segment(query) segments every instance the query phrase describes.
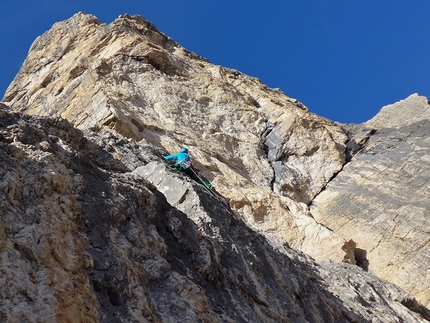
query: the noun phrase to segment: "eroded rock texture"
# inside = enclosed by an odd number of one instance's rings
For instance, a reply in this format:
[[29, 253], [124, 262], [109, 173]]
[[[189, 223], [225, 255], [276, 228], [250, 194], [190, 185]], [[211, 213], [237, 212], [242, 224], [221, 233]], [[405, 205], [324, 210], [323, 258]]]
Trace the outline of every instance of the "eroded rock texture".
[[[179, 45], [140, 16], [121, 16], [110, 24], [100, 24], [95, 16], [80, 13], [58, 24], [35, 40], [19, 73], [5, 92], [0, 111], [0, 212], [1, 290], [0, 321], [15, 322], [422, 322], [429, 321], [429, 288], [428, 163], [429, 105], [427, 99], [416, 95], [383, 109], [375, 118], [361, 125], [341, 125], [312, 114], [301, 103], [241, 72], [214, 65]], [[213, 193], [171, 170], [163, 163], [162, 155], [174, 152], [186, 145], [202, 175], [216, 185]]]
[[142, 142], [119, 138], [109, 133], [83, 133], [60, 117], [31, 117], [14, 112], [0, 105], [0, 160], [1, 262], [0, 317], [6, 322], [343, 322], [424, 322], [430, 319], [430, 312], [401, 289], [351, 265], [327, 263], [319, 265], [310, 258], [292, 249], [278, 239], [269, 240], [236, 218], [226, 199], [181, 175], [172, 172], [162, 160], [160, 151]]
[[342, 167], [345, 161], [345, 143], [347, 137], [339, 126], [308, 111], [303, 105], [276, 89], [270, 89], [259, 80], [245, 75], [237, 71], [213, 65], [206, 60], [188, 51], [159, 31], [149, 22], [140, 17], [122, 16], [109, 25], [100, 24], [95, 16], [79, 13], [68, 20], [58, 23], [34, 42], [21, 69], [2, 100], [16, 110], [39, 115], [59, 114], [81, 129], [101, 130], [106, 129], [135, 140], [144, 140], [173, 154], [182, 146], [188, 146], [197, 166], [202, 172], [230, 202], [234, 210], [254, 229], [276, 235], [295, 247], [304, 251], [319, 259], [330, 258], [340, 260], [348, 257], [348, 244], [334, 233], [315, 222], [308, 212], [306, 205]]
[[426, 98], [413, 95], [402, 102], [383, 108], [379, 114], [367, 123], [355, 127], [352, 137], [352, 159], [320, 195], [313, 202], [311, 210], [317, 221], [357, 243], [358, 259], [364, 261], [364, 267], [407, 290], [426, 306], [430, 306], [430, 225], [429, 218], [430, 212], [429, 187], [430, 163], [430, 107]]

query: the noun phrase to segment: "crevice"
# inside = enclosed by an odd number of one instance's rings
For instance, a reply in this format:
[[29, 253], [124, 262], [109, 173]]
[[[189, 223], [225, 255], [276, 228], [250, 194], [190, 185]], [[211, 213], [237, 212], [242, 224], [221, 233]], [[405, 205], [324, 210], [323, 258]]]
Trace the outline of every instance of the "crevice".
[[78, 77], [84, 73], [87, 68], [85, 65], [79, 65], [75, 67], [69, 72], [69, 81], [74, 79]]
[[185, 200], [189, 192], [189, 189], [186, 189], [186, 190], [183, 195], [182, 195], [178, 201], [178, 204], [182, 204]]
[[367, 258], [367, 251], [363, 249], [357, 248], [355, 248], [354, 251], [354, 256], [356, 263], [357, 266], [361, 268], [365, 271], [368, 272], [369, 266], [369, 261]]
[[260, 136], [260, 141], [261, 141], [263, 145], [263, 149], [266, 157], [266, 159], [268, 159], [269, 147], [266, 143], [267, 139], [267, 136], [271, 133], [274, 128], [275, 125], [269, 122], [268, 122], [265, 128]]
[[140, 122], [135, 119], [132, 118], [131, 121], [131, 123], [137, 127], [140, 133], [141, 132], [144, 130], [144, 126], [141, 125]]
[[257, 100], [252, 97], [251, 95], [247, 94], [245, 94], [244, 99], [245, 103], [248, 105], [253, 106], [257, 108], [260, 108], [261, 107]]
[[267, 161], [273, 172], [273, 175], [269, 184], [271, 191], [274, 192], [275, 178], [275, 170], [269, 158], [269, 154], [270, 148], [267, 144], [266, 142], [267, 140], [267, 136], [271, 133], [275, 126], [275, 125], [267, 121], [266, 122], [266, 126], [260, 136], [260, 141], [262, 144], [264, 153]]
[[186, 76], [186, 72], [177, 67], [172, 61], [169, 55], [165, 52], [161, 50], [151, 47], [151, 50], [143, 55], [136, 55], [122, 54], [122, 56], [127, 57], [133, 60], [147, 64], [151, 65], [152, 67], [161, 72], [171, 76], [177, 75], [178, 76]]
[[350, 162], [354, 156], [358, 154], [364, 147], [372, 136], [377, 132], [377, 129], [371, 128], [367, 128], [363, 126], [359, 125], [346, 125], [342, 127], [343, 131], [347, 134], [348, 138], [346, 145], [345, 151], [346, 157], [346, 163]]
[[331, 176], [331, 177], [321, 189], [312, 199], [308, 204], [309, 208], [313, 202], [322, 192], [326, 190], [327, 186], [341, 173], [346, 165], [351, 162], [353, 157], [359, 153], [365, 146], [372, 136], [377, 133], [377, 129], [371, 128], [366, 128], [361, 125], [343, 125], [342, 129], [348, 137], [348, 139], [345, 144], [345, 160], [343, 164], [340, 169]]
[[313, 203], [313, 202], [321, 193], [325, 191], [327, 187], [330, 183], [332, 181], [342, 172], [344, 168], [349, 162], [350, 161], [345, 161], [345, 162], [338, 171], [333, 174], [332, 176], [321, 189], [319, 192], [317, 192], [307, 205], [309, 206], [310, 208]]

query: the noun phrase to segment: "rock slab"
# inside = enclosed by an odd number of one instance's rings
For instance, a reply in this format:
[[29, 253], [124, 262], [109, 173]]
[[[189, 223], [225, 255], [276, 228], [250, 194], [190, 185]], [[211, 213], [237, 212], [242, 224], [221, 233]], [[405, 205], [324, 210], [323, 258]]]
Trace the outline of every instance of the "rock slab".
[[247, 227], [243, 221], [237, 219], [224, 198], [209, 193], [207, 189], [170, 170], [163, 162], [159, 151], [145, 143], [116, 137], [109, 133], [84, 133], [60, 117], [38, 117], [19, 114], [0, 104], [0, 213], [0, 256], [1, 262], [0, 317], [3, 322], [217, 322], [337, 322], [426, 322], [430, 320], [430, 313], [401, 289], [366, 272], [356, 266], [328, 263], [319, 265], [309, 257], [288, 247], [278, 239], [269, 240]]
[[430, 120], [429, 115], [430, 107], [427, 98], [413, 95], [405, 100], [382, 109], [381, 113], [367, 123], [355, 128], [356, 136], [352, 135], [351, 142], [361, 142], [360, 150], [354, 150], [352, 159], [317, 198], [312, 203], [311, 212], [317, 221], [357, 243], [357, 249], [362, 251], [362, 258], [365, 254], [366, 267], [377, 275], [397, 284], [417, 297], [422, 304], [430, 307], [430, 224], [429, 219], [430, 201], [428, 197], [430, 192], [429, 180], [430, 176]]
[[55, 24], [51, 29], [35, 40], [21, 69], [6, 91], [3, 101], [17, 111], [46, 116], [59, 114], [80, 129], [90, 129], [96, 132], [106, 130], [137, 141], [144, 140], [173, 154], [182, 146], [188, 146], [196, 165], [230, 203], [239, 216], [255, 229], [281, 238], [294, 247], [308, 253], [319, 260], [328, 258], [341, 260], [348, 256], [346, 241], [312, 219], [305, 208], [345, 163], [345, 144], [347, 137], [339, 125], [311, 113], [298, 101], [289, 97], [279, 90], [269, 88], [259, 80], [234, 70], [212, 64], [205, 59], [187, 50], [158, 30], [153, 24], [138, 16], [121, 16], [110, 24], [100, 24], [96, 17], [79, 12], [68, 20]]

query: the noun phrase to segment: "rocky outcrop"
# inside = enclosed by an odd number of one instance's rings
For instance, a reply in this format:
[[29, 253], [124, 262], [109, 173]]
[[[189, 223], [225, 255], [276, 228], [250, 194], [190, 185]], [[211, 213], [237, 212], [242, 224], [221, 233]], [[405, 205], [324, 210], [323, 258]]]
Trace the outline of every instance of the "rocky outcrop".
[[412, 96], [396, 104], [384, 107], [378, 115], [367, 123], [352, 128], [350, 146], [352, 159], [317, 198], [312, 202], [311, 211], [317, 221], [356, 243], [357, 259], [363, 267], [409, 291], [424, 305], [430, 306], [430, 224], [428, 220], [430, 207], [429, 195], [430, 143], [430, 107], [427, 98], [416, 95]]
[[375, 129], [401, 127], [425, 120], [430, 119], [430, 107], [428, 98], [421, 96], [416, 93], [401, 101], [384, 107], [381, 110], [375, 117], [364, 124]]
[[347, 137], [339, 126], [310, 112], [296, 100], [290, 98], [278, 89], [270, 89], [259, 80], [236, 71], [211, 64], [206, 60], [186, 50], [141, 17], [122, 16], [109, 25], [100, 24], [95, 16], [79, 13], [68, 20], [58, 23], [34, 42], [20, 71], [7, 90], [3, 100], [15, 110], [38, 115], [60, 114], [80, 129], [107, 130], [138, 141], [143, 139], [157, 147], [173, 152], [183, 146], [188, 147], [197, 166], [202, 172], [228, 200], [237, 214], [256, 230], [280, 237], [292, 246], [310, 254], [319, 260], [330, 258], [338, 260], [349, 259], [351, 251], [345, 240], [318, 223], [310, 216], [306, 206], [313, 198], [342, 167], [345, 161], [345, 143]]
[[[0, 181], [1, 205], [0, 250], [2, 259], [1, 319], [12, 322], [27, 321], [144, 322], [165, 322], [186, 320], [190, 322], [234, 322], [238, 321], [273, 322], [421, 322], [429, 318], [428, 310], [419, 303], [429, 306], [429, 239], [427, 189], [429, 110], [428, 99], [415, 95], [383, 109], [375, 118], [361, 125], [341, 125], [312, 114], [300, 102], [240, 72], [214, 65], [179, 45], [140, 16], [121, 16], [109, 25], [101, 24], [95, 16], [80, 13], [55, 25], [32, 44], [25, 62], [6, 92], [0, 110], [1, 174]], [[214, 184], [217, 192], [205, 189], [172, 172], [162, 163], [161, 155], [172, 152], [186, 145], [202, 175]], [[375, 277], [372, 273], [393, 282], [414, 296]], [[303, 251], [321, 264], [316, 263], [296, 250]]]
[[424, 322], [430, 320], [430, 312], [401, 289], [366, 272], [356, 266], [327, 262], [319, 265], [309, 257], [292, 249], [279, 239], [268, 239], [247, 227], [243, 221], [236, 218], [226, 199], [181, 175], [173, 172], [162, 162], [161, 151], [142, 141], [120, 138], [108, 133], [82, 132], [60, 117], [36, 117], [13, 112], [2, 104], [0, 110], [0, 204], [1, 260], [0, 318], [6, 322], [296, 322]]

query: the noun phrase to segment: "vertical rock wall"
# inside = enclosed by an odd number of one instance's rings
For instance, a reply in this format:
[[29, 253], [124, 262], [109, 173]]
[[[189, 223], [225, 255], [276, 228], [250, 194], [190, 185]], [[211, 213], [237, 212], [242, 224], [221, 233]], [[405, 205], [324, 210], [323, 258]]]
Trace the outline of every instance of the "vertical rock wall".
[[245, 75], [237, 71], [216, 66], [182, 47], [141, 17], [122, 16], [108, 25], [100, 24], [94, 16], [79, 13], [68, 20], [58, 23], [35, 41], [22, 68], [2, 99], [16, 110], [39, 115], [59, 114], [81, 129], [108, 130], [134, 140], [142, 139], [171, 153], [187, 145], [198, 168], [230, 202], [237, 214], [255, 229], [282, 238], [291, 245], [310, 254], [320, 260], [329, 258], [337, 260], [348, 258], [349, 250], [345, 240], [313, 220], [305, 206], [342, 167], [345, 161], [345, 142], [347, 137], [339, 126], [310, 112], [296, 100], [290, 98], [278, 89], [270, 89], [259, 80]]
[[378, 322], [425, 322], [430, 320], [430, 314], [411, 297], [399, 288], [375, 277], [355, 266], [328, 263], [319, 265], [310, 258], [290, 248], [278, 239], [268, 239], [247, 227], [243, 221], [237, 219], [224, 198], [183, 176], [172, 172], [162, 161], [160, 151], [145, 143], [117, 137], [109, 133], [82, 133], [65, 120], [57, 117], [32, 117], [14, 112], [0, 104], [0, 260], [1, 281], [0, 294], [0, 319], [5, 322], [200, 322]]
[[[95, 16], [79, 13], [69, 19], [56, 24], [34, 42], [20, 71], [9, 87], [3, 99], [13, 110], [41, 116], [61, 116], [83, 131], [105, 134], [109, 149], [92, 146], [84, 155], [102, 165], [106, 170], [118, 173], [128, 172], [166, 152], [173, 153], [182, 146], [188, 146], [196, 165], [228, 201], [236, 216], [268, 239], [279, 239], [321, 261], [328, 259], [356, 264], [400, 285], [428, 306], [428, 239], [427, 170], [428, 100], [415, 95], [402, 102], [384, 108], [378, 116], [363, 125], [343, 127], [309, 112], [307, 108], [278, 89], [270, 89], [259, 80], [236, 71], [211, 64], [205, 59], [186, 50], [141, 17], [121, 16], [109, 25], [101, 24]], [[11, 154], [24, 158], [19, 162], [5, 158], [2, 186], [9, 204], [3, 204], [6, 225], [0, 228], [1, 244], [18, 263], [18, 254], [32, 258], [36, 251], [25, 246], [24, 239], [16, 236], [8, 243], [7, 236], [23, 229], [41, 233], [49, 224], [62, 238], [47, 235], [45, 243], [51, 246], [57, 240], [68, 241], [52, 247], [45, 259], [58, 269], [52, 279], [52, 272], [33, 268], [27, 270], [31, 282], [42, 276], [49, 280], [61, 279], [67, 270], [74, 274], [73, 282], [64, 281], [64, 290], [85, 286], [82, 291], [75, 291], [84, 299], [91, 288], [96, 289], [96, 296], [88, 296], [89, 301], [110, 305], [123, 304], [131, 295], [123, 283], [130, 264], [96, 251], [87, 258], [75, 258], [89, 241], [76, 233], [81, 226], [94, 226], [91, 214], [108, 209], [110, 214], [100, 222], [121, 224], [132, 210], [152, 208], [155, 198], [146, 183], [136, 184], [149, 204], [141, 205], [137, 196], [135, 206], [127, 206], [125, 192], [133, 194], [125, 183], [131, 179], [98, 171], [94, 174], [81, 165], [77, 175], [63, 160], [72, 150], [64, 144], [61, 136], [76, 136], [75, 146], [85, 141], [79, 131], [69, 128], [52, 144], [35, 129], [33, 139], [20, 138], [19, 131], [14, 144], [13, 126], [3, 134]], [[90, 310], [77, 310], [67, 297], [51, 297], [52, 304], [66, 314], [93, 320], [95, 314]], [[109, 240], [97, 230], [91, 232], [90, 244], [104, 247], [121, 232], [102, 227], [109, 232]], [[60, 195], [77, 189], [93, 192], [79, 202], [76, 196], [61, 199]], [[93, 270], [92, 284], [85, 285], [82, 267]], [[138, 142], [144, 143], [126, 156], [117, 145], [130, 147]], [[44, 163], [55, 165], [37, 174], [38, 182], [31, 171]], [[37, 206], [19, 206], [15, 201], [26, 196]], [[21, 169], [35, 182], [27, 187], [22, 184], [27, 175], [18, 175]], [[84, 206], [82, 219], [72, 218], [76, 209]], [[24, 154], [26, 145], [34, 145], [34, 152]], [[102, 201], [109, 190], [112, 205]], [[34, 290], [28, 299], [34, 299], [42, 291]], [[106, 277], [115, 276], [120, 282], [111, 283]], [[161, 253], [165, 248], [161, 241], [156, 249]], [[39, 219], [37, 225], [26, 223], [34, 218]], [[28, 301], [23, 295], [14, 304]], [[152, 150], [145, 160], [140, 154]], [[112, 268], [114, 274], [99, 274]], [[32, 154], [36, 163], [24, 157]], [[122, 240], [116, 245], [130, 246]], [[120, 252], [133, 252], [127, 247]], [[24, 208], [27, 215], [18, 215]], [[136, 239], [131, 244], [143, 244]], [[58, 250], [68, 250], [63, 256]], [[154, 308], [149, 301], [145, 307]], [[54, 150], [59, 158], [51, 156]]]
[[353, 239], [357, 244], [357, 250], [361, 250], [365, 268], [409, 291], [424, 305], [430, 306], [430, 228], [429, 220], [430, 212], [429, 192], [430, 146], [430, 107], [427, 98], [413, 95], [405, 100], [382, 109], [381, 113], [367, 123], [360, 125], [351, 139], [352, 158], [342, 171], [313, 202], [311, 211], [316, 220], [347, 238]]

